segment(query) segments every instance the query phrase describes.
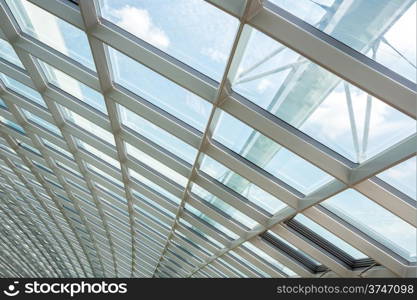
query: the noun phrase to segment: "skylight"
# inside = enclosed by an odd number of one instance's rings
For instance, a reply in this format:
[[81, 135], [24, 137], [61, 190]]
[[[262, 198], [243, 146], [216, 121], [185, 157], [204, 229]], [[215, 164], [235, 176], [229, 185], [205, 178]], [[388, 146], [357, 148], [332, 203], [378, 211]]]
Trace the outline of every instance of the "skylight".
[[[26, 261], [13, 260], [17, 276], [30, 277], [306, 277], [411, 276], [416, 269], [416, 159], [417, 140], [415, 116], [416, 80], [415, 0], [395, 1], [272, 0], [268, 1], [237, 0], [232, 4], [217, 0], [142, 1], [124, 0], [58, 1], [51, 7], [44, 1], [26, 0], [0, 0], [0, 202], [2, 230], [15, 233], [1, 237], [3, 242], [16, 248]], [[38, 232], [39, 245], [22, 238], [32, 230]], [[3, 268], [0, 260], [0, 276], [11, 276]]]

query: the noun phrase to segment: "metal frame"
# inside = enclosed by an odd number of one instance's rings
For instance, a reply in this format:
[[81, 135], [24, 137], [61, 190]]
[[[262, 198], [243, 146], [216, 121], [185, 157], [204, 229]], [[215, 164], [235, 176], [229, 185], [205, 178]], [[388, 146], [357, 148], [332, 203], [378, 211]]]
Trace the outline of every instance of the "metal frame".
[[[363, 163], [355, 164], [231, 90], [231, 81], [236, 73], [250, 34], [248, 24], [409, 116], [415, 119], [416, 85], [270, 3], [256, 0], [207, 1], [225, 12], [239, 18], [239, 25], [221, 82], [217, 82], [119, 28], [101, 17], [97, 1], [80, 1], [79, 6], [66, 0], [56, 0], [47, 4], [40, 0], [29, 1], [86, 32], [96, 68], [96, 73], [21, 31], [4, 0], [0, 0], [0, 36], [11, 44], [24, 66], [24, 70], [0, 58], [0, 72], [39, 91], [48, 108], [35, 104], [25, 97], [0, 83], [0, 95], [9, 110], [0, 109], [0, 116], [21, 126], [25, 134], [0, 124], [4, 146], [14, 151], [0, 150], [0, 157], [12, 173], [0, 171], [3, 179], [26, 203], [25, 209], [18, 205], [20, 211], [27, 213], [33, 210], [35, 218], [48, 225], [42, 233], [44, 240], [55, 240], [57, 248], [51, 246], [39, 247], [28, 231], [24, 232], [40, 254], [52, 257], [51, 248], [72, 265], [72, 275], [119, 277], [239, 277], [239, 272], [249, 277], [261, 276], [258, 271], [228, 254], [233, 250], [269, 277], [281, 277], [286, 275], [240, 246], [248, 241], [302, 277], [340, 276], [344, 277], [385, 276], [416, 277], [417, 268], [394, 255], [387, 249], [320, 209], [319, 203], [349, 188], [355, 189], [410, 224], [416, 226], [416, 205], [402, 193], [375, 177], [379, 173], [415, 155], [417, 138], [415, 134]], [[333, 176], [335, 180], [308, 195], [304, 195], [211, 138], [221, 112], [225, 111], [277, 143]], [[106, 45], [116, 49], [211, 103], [212, 110], [204, 132], [199, 131], [124, 88], [113, 82]], [[282, 223], [298, 213], [303, 213], [382, 265], [365, 269], [350, 269], [309, 242], [295, 235]], [[287, 207], [271, 216], [199, 169], [205, 154], [286, 203]], [[199, 150], [194, 163], [190, 165], [146, 138], [122, 125], [119, 104]], [[46, 81], [37, 59], [44, 61], [104, 95], [108, 116], [101, 114]], [[273, 231], [327, 267], [329, 271], [314, 273], [286, 253], [273, 248], [259, 237], [267, 230]], [[194, 182], [255, 221], [259, 224], [251, 229], [234, 223], [190, 191]], [[125, 141], [187, 178], [186, 186], [182, 187], [142, 163], [127, 153]], [[61, 107], [65, 107], [111, 133], [115, 141], [115, 147], [63, 118]], [[239, 236], [233, 241], [211, 225], [200, 220], [185, 209], [185, 204], [189, 205]], [[182, 200], [177, 205], [155, 190], [132, 177], [129, 170], [133, 170]], [[19, 274], [32, 275], [68, 276], [59, 272], [59, 262], [30, 269], [32, 273], [22, 267]], [[57, 126], [62, 138], [38, 126], [26, 118], [22, 108]], [[74, 139], [81, 140], [119, 162], [120, 170], [80, 147]], [[39, 210], [33, 207], [9, 176], [16, 177], [38, 203]], [[70, 153], [73, 158], [68, 158], [44, 144], [43, 139]], [[140, 193], [165, 209], [168, 213], [142, 199], [135, 192]], [[90, 166], [121, 182], [120, 186], [95, 171]], [[20, 141], [38, 150], [41, 156], [20, 146]], [[182, 224], [180, 220], [191, 224], [200, 231], [195, 232]], [[29, 172], [16, 168], [15, 160], [28, 168]], [[209, 236], [221, 244], [220, 248], [203, 235]], [[5, 199], [15, 199], [5, 190]], [[80, 175], [63, 168], [59, 164], [63, 164]], [[2, 261], [11, 275], [13, 269]], [[53, 172], [38, 167], [35, 163], [45, 166]], [[123, 203], [111, 192], [123, 198]], [[70, 205], [74, 213], [63, 206]], [[13, 220], [11, 213], [7, 213], [8, 219]]]

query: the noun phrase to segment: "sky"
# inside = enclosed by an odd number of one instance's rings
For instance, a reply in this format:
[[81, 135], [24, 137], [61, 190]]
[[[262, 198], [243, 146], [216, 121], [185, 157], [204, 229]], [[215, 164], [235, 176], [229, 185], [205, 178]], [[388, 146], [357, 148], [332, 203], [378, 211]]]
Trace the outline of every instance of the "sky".
[[[415, 65], [416, 65], [416, 1], [414, 0], [376, 0], [358, 1], [342, 0], [336, 14], [324, 28], [320, 27], [322, 30], [357, 50], [371, 56], [366, 47], [359, 46], [369, 37], [373, 37], [374, 33], [383, 28], [395, 14], [399, 7], [403, 7], [407, 8], [395, 23], [395, 24], [386, 30], [384, 37], [402, 54]], [[319, 0], [317, 1], [305, 0], [294, 1], [290, 0], [272, 0], [270, 1], [314, 26], [319, 26], [318, 23], [325, 13], [325, 9], [314, 3], [329, 6], [338, 2], [333, 0]], [[416, 69], [409, 64], [397, 53], [390, 48], [383, 44], [378, 51], [376, 61], [391, 69], [412, 81], [416, 82]], [[378, 11], [386, 8], [387, 13], [382, 18], [368, 18], [370, 11]], [[347, 15], [352, 18], [352, 22], [344, 23], [344, 27], [340, 28], [335, 25], [335, 20], [338, 20]], [[352, 33], [355, 28], [362, 32]], [[369, 26], [375, 21], [376, 26]]]

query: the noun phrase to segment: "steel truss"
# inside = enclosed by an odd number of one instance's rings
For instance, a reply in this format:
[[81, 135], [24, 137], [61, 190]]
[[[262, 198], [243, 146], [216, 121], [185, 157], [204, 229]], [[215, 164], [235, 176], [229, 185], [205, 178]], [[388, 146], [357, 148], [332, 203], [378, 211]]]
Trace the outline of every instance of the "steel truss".
[[[413, 226], [417, 226], [415, 205], [405, 196], [377, 178], [377, 174], [414, 156], [417, 148], [417, 138], [415, 134], [363, 163], [355, 164], [231, 90], [231, 83], [235, 76], [250, 34], [249, 25], [414, 119], [416, 110], [416, 85], [356, 51], [271, 4], [256, 0], [206, 1], [239, 19], [240, 23], [221, 82], [217, 82], [139, 39], [135, 38], [100, 16], [97, 1], [80, 1], [79, 6], [67, 0], [27, 0], [87, 33], [97, 72], [92, 71], [54, 49], [22, 32], [5, 1], [0, 0], [1, 37], [11, 44], [23, 65], [24, 70], [0, 58], [0, 72], [38, 91], [46, 104], [47, 108], [40, 107], [0, 82], [0, 96], [9, 109], [0, 111], [0, 116], [21, 126], [24, 133], [1, 124], [0, 172], [1, 188], [2, 231], [16, 233], [1, 235], [2, 245], [0, 258], [1, 276], [50, 277], [82, 276], [133, 277], [261, 277], [263, 272], [273, 277], [286, 277], [285, 273], [253, 255], [241, 245], [247, 241], [302, 277], [373, 277], [384, 276], [417, 277], [417, 268], [364, 234], [339, 220], [321, 208], [318, 204], [351, 187]], [[334, 177], [333, 181], [308, 195], [302, 194], [211, 138], [221, 112], [225, 111], [251, 127]], [[106, 45], [112, 47], [211, 103], [212, 109], [205, 131], [201, 132], [113, 82]], [[290, 230], [284, 222], [301, 212], [374, 260], [379, 265], [366, 268], [351, 269]], [[289, 206], [272, 216], [252, 205], [241, 195], [234, 193], [199, 169], [205, 153], [282, 201]], [[122, 124], [118, 105], [123, 106], [199, 150], [194, 163], [190, 165]], [[37, 58], [104, 95], [108, 117], [82, 104], [73, 97], [47, 82]], [[298, 261], [273, 247], [259, 236], [267, 230], [271, 230], [328, 268], [325, 272], [314, 273]], [[258, 223], [252, 230], [232, 221], [190, 191], [194, 182]], [[125, 141], [187, 178], [186, 188], [169, 181], [161, 174], [144, 166], [127, 153]], [[111, 133], [116, 146], [108, 144], [64, 118], [60, 107], [65, 107]], [[184, 204], [189, 204], [236, 234], [239, 238], [231, 240], [184, 210]], [[182, 200], [177, 206], [157, 192], [133, 179], [128, 169], [132, 169]], [[75, 138], [85, 142], [119, 162], [120, 170], [78, 146]], [[22, 108], [58, 127], [61, 138], [28, 120]], [[220, 249], [181, 223], [181, 218], [225, 246]], [[172, 218], [138, 197], [133, 191], [138, 191], [173, 214]], [[122, 182], [124, 186], [117, 186], [87, 166], [90, 165]], [[59, 154], [45, 144], [44, 139], [71, 154], [72, 158]], [[15, 234], [30, 247], [37, 259], [16, 244]], [[21, 147], [23, 143], [38, 150], [38, 154]], [[162, 225], [149, 216], [162, 220], [169, 228]], [[122, 204], [111, 193], [126, 199]], [[66, 208], [68, 202], [72, 203], [73, 211]], [[237, 259], [232, 253], [238, 254], [243, 260]], [[199, 244], [203, 249], [191, 245]]]

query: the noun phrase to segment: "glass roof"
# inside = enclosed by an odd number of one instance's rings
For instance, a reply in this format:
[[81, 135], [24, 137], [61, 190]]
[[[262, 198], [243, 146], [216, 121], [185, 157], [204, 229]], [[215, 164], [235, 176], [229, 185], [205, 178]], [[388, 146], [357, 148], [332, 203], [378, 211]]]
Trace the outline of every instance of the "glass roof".
[[404, 162], [394, 166], [387, 170], [377, 175], [377, 177], [383, 180], [405, 194], [415, 201], [417, 199], [416, 192], [416, 185], [414, 184], [417, 180], [416, 175], [417, 174], [416, 167], [416, 157], [414, 157], [409, 159]]
[[284, 9], [356, 50], [361, 52], [410, 80], [416, 83], [416, 40], [412, 37], [416, 35], [416, 0], [377, 0], [361, 1], [335, 0], [320, 0], [316, 1], [304, 0], [299, 1], [283, 0], [268, 0], [274, 4]]
[[[417, 140], [415, 119], [416, 79], [415, 1], [269, 0], [256, 7], [255, 0], [236, 0], [232, 6], [215, 0], [147, 1], [96, 0], [89, 2], [57, 1], [53, 8], [40, 0], [3, 0], [0, 7], [5, 18], [0, 25], [0, 222], [2, 232], [14, 232], [1, 237], [2, 251], [15, 269], [5, 268], [0, 259], [0, 277], [319, 277], [330, 272], [333, 277], [381, 276], [407, 276], [416, 270], [416, 158]], [[324, 55], [301, 50], [304, 42], [275, 29], [276, 21], [285, 22], [323, 46]], [[351, 57], [345, 70], [334, 62]], [[395, 98], [387, 89], [396, 89]]]

